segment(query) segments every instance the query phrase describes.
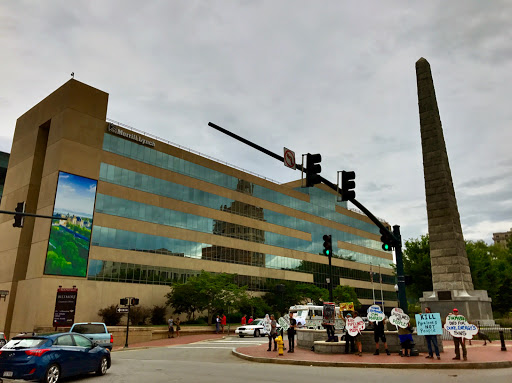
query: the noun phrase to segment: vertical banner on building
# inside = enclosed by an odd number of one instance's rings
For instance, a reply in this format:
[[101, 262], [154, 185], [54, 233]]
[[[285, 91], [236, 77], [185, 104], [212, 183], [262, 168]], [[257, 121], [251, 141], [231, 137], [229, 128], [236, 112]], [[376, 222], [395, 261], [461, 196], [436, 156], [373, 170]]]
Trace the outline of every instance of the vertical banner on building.
[[86, 277], [94, 209], [97, 181], [87, 178], [63, 172], [59, 173], [53, 216], [58, 216], [62, 218], [52, 220], [44, 272], [50, 275], [61, 275], [81, 277]]
[[65, 288], [59, 287], [57, 291], [54, 313], [53, 323], [53, 327], [67, 327], [71, 326], [74, 322], [77, 294], [78, 289], [76, 287], [70, 288]]

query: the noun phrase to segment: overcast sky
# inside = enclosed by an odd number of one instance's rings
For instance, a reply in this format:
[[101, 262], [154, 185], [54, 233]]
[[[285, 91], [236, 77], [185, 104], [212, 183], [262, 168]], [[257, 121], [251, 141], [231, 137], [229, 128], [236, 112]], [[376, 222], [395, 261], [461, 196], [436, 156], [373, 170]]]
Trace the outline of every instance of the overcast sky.
[[0, 1], [0, 47], [2, 54], [0, 77], [0, 151], [10, 151], [16, 119], [74, 75], [76, 79], [109, 93], [108, 117], [283, 183], [299, 178], [301, 173], [284, 168], [283, 164], [208, 127], [209, 120], [281, 155], [284, 145], [297, 153], [322, 153], [322, 175], [335, 183], [337, 170], [355, 170], [357, 199], [376, 215], [401, 226], [403, 239], [416, 238], [428, 232], [415, 72], [415, 61], [424, 56], [431, 65], [463, 230], [466, 239], [492, 241], [492, 233], [512, 229], [512, 108], [510, 104], [512, 80], [512, 2], [508, 1], [260, 1], [103, 1]]

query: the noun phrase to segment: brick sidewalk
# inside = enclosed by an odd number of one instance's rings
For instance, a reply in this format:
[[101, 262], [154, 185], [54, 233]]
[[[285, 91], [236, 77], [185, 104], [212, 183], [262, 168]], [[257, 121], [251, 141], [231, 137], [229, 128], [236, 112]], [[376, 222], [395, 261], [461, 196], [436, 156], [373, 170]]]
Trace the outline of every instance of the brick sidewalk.
[[396, 353], [389, 356], [384, 353], [376, 356], [371, 353], [365, 353], [361, 356], [350, 354], [319, 354], [309, 350], [296, 348], [294, 353], [288, 353], [284, 351], [284, 356], [279, 356], [275, 351], [267, 352], [267, 345], [243, 347], [238, 347], [236, 352], [245, 359], [257, 362], [301, 364], [308, 365], [312, 363], [317, 364], [340, 366], [378, 367], [415, 368], [479, 368], [512, 367], [512, 342], [506, 342], [507, 351], [501, 351], [501, 342], [494, 342], [483, 347], [483, 341], [473, 341], [473, 345], [467, 345], [468, 360], [451, 360], [455, 356], [453, 344], [446, 343], [444, 347], [445, 352], [441, 353], [441, 360], [424, 358], [429, 354], [423, 353], [415, 357], [401, 357]]

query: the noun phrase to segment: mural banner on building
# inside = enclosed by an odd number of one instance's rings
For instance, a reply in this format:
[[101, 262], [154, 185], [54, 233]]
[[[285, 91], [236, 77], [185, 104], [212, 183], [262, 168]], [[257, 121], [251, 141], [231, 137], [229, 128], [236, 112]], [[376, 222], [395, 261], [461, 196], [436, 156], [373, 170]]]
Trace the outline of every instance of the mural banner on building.
[[63, 172], [59, 173], [53, 216], [58, 216], [62, 218], [52, 220], [44, 273], [50, 275], [61, 275], [81, 277], [86, 277], [94, 209], [97, 181], [87, 178]]

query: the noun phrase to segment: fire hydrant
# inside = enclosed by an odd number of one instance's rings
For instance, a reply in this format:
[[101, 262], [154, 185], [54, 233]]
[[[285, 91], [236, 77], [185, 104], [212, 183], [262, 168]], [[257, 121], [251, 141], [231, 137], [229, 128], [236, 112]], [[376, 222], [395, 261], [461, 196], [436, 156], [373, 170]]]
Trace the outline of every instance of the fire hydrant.
[[278, 346], [278, 354], [279, 356], [283, 356], [284, 354], [283, 349], [284, 351], [284, 342], [282, 337], [280, 336], [279, 335], [276, 339], [276, 342]]

